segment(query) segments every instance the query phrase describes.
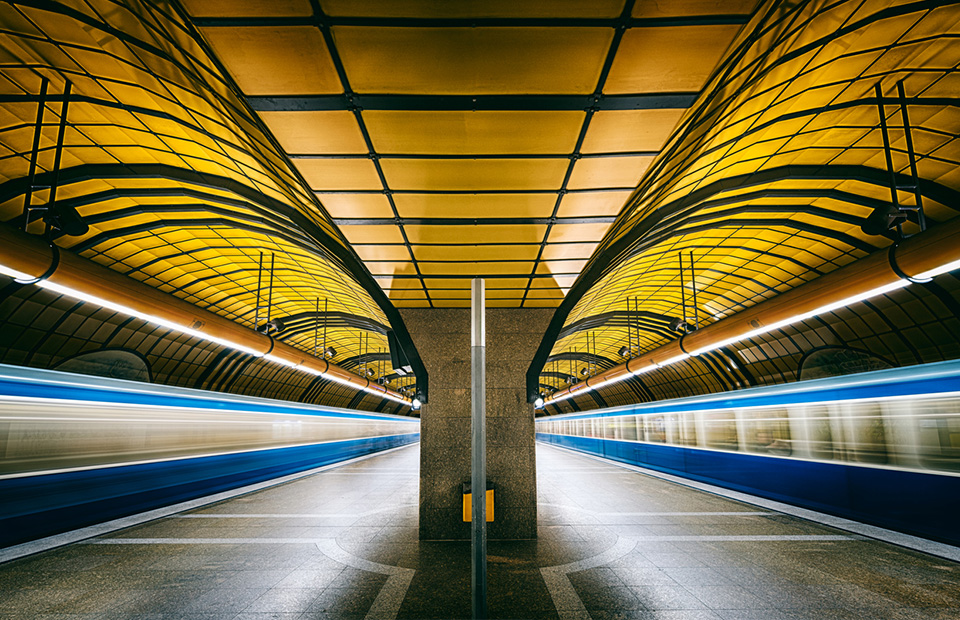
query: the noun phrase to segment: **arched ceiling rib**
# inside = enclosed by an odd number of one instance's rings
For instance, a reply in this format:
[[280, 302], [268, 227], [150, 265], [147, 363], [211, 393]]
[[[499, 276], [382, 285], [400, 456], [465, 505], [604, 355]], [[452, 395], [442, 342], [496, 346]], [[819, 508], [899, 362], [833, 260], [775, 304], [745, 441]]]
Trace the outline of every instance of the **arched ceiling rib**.
[[[681, 335], [611, 323], [591, 325], [591, 318], [634, 309], [694, 321], [694, 293], [700, 325], [708, 324], [861, 258], [892, 243], [896, 232], [871, 236], [860, 229], [872, 211], [891, 202], [891, 181], [897, 185], [900, 205], [916, 204], [897, 83], [902, 81], [925, 215], [930, 226], [955, 217], [960, 204], [960, 127], [956, 38], [960, 7], [955, 3], [909, 2], [886, 5], [852, 1], [780, 3], [764, 1], [732, 45], [695, 105], [688, 110], [558, 311], [531, 369], [530, 384], [565, 387], [545, 360], [589, 346], [590, 353], [623, 362], [619, 349], [631, 339], [636, 353], [651, 350]], [[697, 372], [710, 372], [709, 359], [658, 372], [677, 381], [694, 380]], [[603, 393], [611, 404], [639, 400], [641, 395], [619, 387]], [[894, 175], [887, 169], [881, 127], [880, 106], [889, 129]], [[919, 231], [915, 215], [902, 226], [907, 235]]]
[[[422, 367], [397, 312], [355, 256], [335, 224], [255, 113], [251, 111], [176, 4], [75, 0], [64, 3], [30, 0], [0, 4], [0, 220], [23, 229], [25, 197], [32, 192], [32, 205], [45, 206], [55, 185], [58, 208], [74, 208], [90, 226], [86, 235], [51, 234], [58, 245], [253, 329], [270, 318], [312, 316], [312, 329], [299, 324], [276, 338], [312, 354], [322, 341], [336, 349], [335, 363], [388, 351], [387, 328], [394, 328], [416, 366]], [[29, 178], [35, 123], [42, 100], [43, 117], [35, 179]], [[53, 168], [65, 99], [64, 137], [60, 170]], [[26, 231], [41, 235], [45, 224], [33, 220]], [[409, 375], [392, 383], [394, 389], [417, 380]], [[267, 291], [273, 262], [273, 291]], [[381, 363], [383, 375], [394, 371]]]

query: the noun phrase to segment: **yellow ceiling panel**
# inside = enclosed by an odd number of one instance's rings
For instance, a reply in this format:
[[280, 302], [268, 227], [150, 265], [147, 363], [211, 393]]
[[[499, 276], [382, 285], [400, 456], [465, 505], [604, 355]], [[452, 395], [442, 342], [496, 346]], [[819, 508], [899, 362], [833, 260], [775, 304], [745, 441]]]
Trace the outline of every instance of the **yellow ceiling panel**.
[[542, 257], [545, 260], [590, 258], [598, 243], [565, 243], [561, 244], [551, 243], [544, 246]]
[[526, 288], [531, 279], [525, 278], [492, 278], [486, 281], [485, 285], [487, 289], [503, 289]]
[[342, 226], [341, 230], [350, 243], [355, 244], [384, 244], [403, 243], [404, 240], [398, 227], [391, 225], [359, 225], [355, 226]]
[[393, 303], [398, 308], [425, 308], [430, 307], [430, 302], [427, 300], [398, 300]]
[[[312, 189], [319, 191], [381, 190], [383, 186], [372, 161], [359, 159], [298, 159], [293, 162], [300, 171]], [[321, 197], [322, 201], [326, 199]]]
[[533, 269], [533, 262], [494, 262], [478, 263], [474, 262], [452, 263], [419, 262], [422, 273], [433, 275], [461, 275], [481, 277], [485, 275], [515, 274], [528, 273]]
[[490, 299], [485, 305], [491, 308], [520, 308], [520, 300], [498, 299]]
[[585, 115], [583, 111], [395, 111], [372, 111], [364, 111], [363, 116], [375, 148], [380, 153], [421, 154], [530, 154], [569, 153], [574, 149]]
[[435, 300], [442, 299], [469, 299], [471, 296], [471, 289], [439, 289], [431, 287], [429, 288], [430, 298]]
[[405, 227], [408, 239], [412, 244], [425, 243], [447, 243], [470, 244], [499, 243], [541, 243], [546, 230], [546, 225], [411, 225]]
[[486, 160], [434, 160], [412, 159], [383, 159], [381, 164], [389, 185], [392, 189], [414, 190], [514, 190], [559, 189], [568, 165], [567, 160], [508, 159]]
[[543, 261], [538, 264], [537, 271], [538, 274], [568, 274], [581, 272], [587, 261], [585, 260], [555, 260], [553, 261]]
[[652, 161], [653, 157], [636, 156], [632, 157], [615, 157], [580, 159], [576, 163], [568, 183], [568, 188], [573, 189], [603, 188], [610, 187], [635, 187]]
[[447, 308], [469, 308], [472, 302], [468, 299], [448, 299], [446, 300], [441, 300], [434, 302], [434, 307]]
[[632, 17], [643, 18], [674, 17], [692, 15], [718, 15], [747, 14], [751, 13], [757, 4], [757, 0], [637, 0], [632, 10]]
[[560, 305], [562, 299], [528, 299], [523, 302], [523, 307], [556, 307]]
[[543, 27], [417, 28], [334, 26], [332, 32], [349, 80], [355, 92], [406, 94], [522, 94], [589, 93], [594, 90], [614, 32], [612, 28]]
[[392, 300], [427, 299], [426, 293], [421, 289], [399, 289], [397, 290], [390, 290], [388, 297]]
[[617, 191], [613, 192], [581, 192], [565, 194], [561, 202], [557, 217], [606, 216], [613, 216], [618, 215], [623, 205], [630, 196], [633, 191]]
[[383, 193], [378, 194], [320, 194], [318, 197], [330, 215], [335, 218], [392, 218], [394, 215], [388, 199]]
[[252, 17], [307, 16], [313, 15], [309, 0], [272, 0], [268, 3], [261, 0], [181, 0], [184, 7], [192, 17]]
[[525, 289], [487, 289], [485, 292], [485, 299], [521, 299], [524, 295]]
[[406, 218], [436, 217], [441, 218], [457, 217], [462, 218], [521, 217], [530, 218], [546, 218], [551, 216], [557, 197], [552, 194], [395, 194], [394, 199], [399, 215]]
[[601, 240], [611, 225], [610, 223], [593, 223], [589, 224], [557, 224], [552, 227], [547, 243], [570, 242], [582, 242], [597, 241]]
[[[402, 245], [359, 245], [353, 244], [353, 248], [363, 261], [405, 261], [410, 260], [410, 254], [406, 246]], [[347, 226], [341, 229], [349, 229]]]
[[368, 150], [362, 134], [352, 112], [344, 111], [272, 112], [267, 111], [258, 113], [288, 154], [366, 154]]
[[536, 278], [532, 280], [531, 288], [551, 288], [558, 287], [561, 289], [569, 289], [577, 279], [577, 276], [557, 276], [550, 278]]
[[442, 278], [433, 277], [429, 278], [425, 278], [425, 284], [429, 287], [444, 289], [459, 288], [470, 289], [471, 285], [471, 281], [469, 279], [457, 278]]
[[412, 18], [446, 18], [569, 17], [611, 18], [620, 15], [624, 0], [592, 0], [588, 3], [581, 0], [531, 0], [520, 2], [513, 0], [474, 0], [467, 2], [438, 2], [434, 0], [367, 0], [361, 3], [354, 0], [321, 0], [320, 5], [326, 14], [334, 16], [346, 16]]
[[539, 249], [539, 245], [487, 245], [465, 246], [412, 245], [416, 260], [434, 261], [443, 260], [477, 261], [486, 260], [536, 260]]
[[699, 91], [740, 27], [739, 25], [709, 25], [705, 26], [694, 26], [635, 28], [629, 29], [624, 35], [603, 91], [608, 94], [658, 92], [694, 92]]
[[376, 280], [382, 289], [388, 290], [401, 289], [422, 289], [419, 279], [409, 278], [399, 278], [383, 277]]
[[564, 292], [558, 288], [531, 288], [527, 295], [527, 299], [562, 299], [564, 296]]
[[203, 28], [202, 32], [243, 92], [247, 95], [292, 95], [327, 94], [343, 92], [340, 81], [319, 29], [311, 26], [258, 26], [254, 27], [225, 27]]
[[659, 151], [673, 131], [685, 109], [657, 109], [655, 110], [625, 110], [609, 111], [603, 110], [596, 112], [592, 118], [581, 149], [583, 153], [621, 152], [634, 151]]
[[412, 262], [390, 262], [386, 261], [380, 262], [368, 262], [365, 262], [365, 264], [372, 274], [377, 276], [384, 275], [390, 276], [401, 275], [416, 275], [416, 270]]

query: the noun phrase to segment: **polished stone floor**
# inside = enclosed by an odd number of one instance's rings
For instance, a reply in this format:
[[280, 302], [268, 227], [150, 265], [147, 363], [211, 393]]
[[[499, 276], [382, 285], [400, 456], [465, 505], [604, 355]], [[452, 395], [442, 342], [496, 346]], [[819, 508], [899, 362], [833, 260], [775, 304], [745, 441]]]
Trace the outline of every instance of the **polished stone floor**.
[[[694, 489], [549, 446], [538, 445], [539, 540], [489, 543], [489, 609], [493, 618], [630, 619], [862, 619], [960, 618], [960, 564], [919, 553]], [[0, 619], [307, 619], [469, 618], [470, 614], [470, 543], [417, 541], [418, 447], [411, 446], [256, 492], [36, 555], [0, 565]]]

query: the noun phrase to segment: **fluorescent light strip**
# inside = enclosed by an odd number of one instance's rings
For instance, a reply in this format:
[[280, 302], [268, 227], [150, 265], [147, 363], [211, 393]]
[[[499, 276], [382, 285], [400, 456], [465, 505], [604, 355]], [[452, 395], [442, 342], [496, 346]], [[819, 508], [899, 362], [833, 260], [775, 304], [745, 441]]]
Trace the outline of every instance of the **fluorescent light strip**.
[[127, 306], [117, 303], [65, 286], [46, 280], [34, 282], [36, 278], [0, 264], [0, 274], [6, 275], [21, 283], [31, 283], [56, 293], [85, 302], [92, 303], [113, 311], [131, 316], [140, 320], [209, 342], [235, 350], [317, 376], [321, 376], [334, 382], [409, 406], [408, 402], [404, 399], [396, 397], [388, 393], [361, 387], [335, 375], [325, 373], [306, 366], [294, 363], [274, 355], [267, 355], [243, 345], [189, 328], [156, 316], [141, 313]]
[[[629, 375], [607, 379], [594, 386], [588, 385], [574, 392], [569, 391], [559, 396], [551, 397], [545, 404], [556, 403], [580, 394], [584, 394], [611, 384], [625, 380], [629, 376], [637, 376], [675, 363], [693, 357], [760, 335], [773, 331], [815, 316], [841, 308], [908, 286], [912, 281], [900, 279], [892, 283], [820, 307], [806, 313], [795, 315], [772, 324], [761, 327], [732, 338], [701, 348], [689, 354], [684, 353], [662, 362], [654, 362], [631, 371]], [[960, 268], [960, 260], [956, 260], [913, 277], [917, 280], [925, 280]]]

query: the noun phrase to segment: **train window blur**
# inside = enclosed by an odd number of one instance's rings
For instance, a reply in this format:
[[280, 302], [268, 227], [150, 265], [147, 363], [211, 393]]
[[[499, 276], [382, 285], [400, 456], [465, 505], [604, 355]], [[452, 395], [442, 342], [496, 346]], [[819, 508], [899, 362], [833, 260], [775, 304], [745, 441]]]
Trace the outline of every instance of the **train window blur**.
[[739, 449], [737, 428], [734, 413], [730, 411], [716, 411], [704, 413], [704, 442], [707, 447], [735, 451]]
[[621, 419], [621, 438], [625, 440], [634, 441], [638, 441], [636, 418], [635, 416], [627, 416]]
[[617, 439], [616, 428], [616, 418], [602, 418], [601, 423], [603, 426], [603, 437], [606, 439]]
[[680, 415], [680, 422], [677, 428], [678, 437], [675, 439], [680, 445], [697, 446], [696, 420], [694, 412], [687, 412]]
[[646, 433], [646, 440], [650, 442], [665, 443], [666, 439], [665, 416], [661, 415], [655, 415], [653, 416], [643, 416]]
[[923, 466], [943, 470], [960, 471], [960, 400], [952, 398], [948, 399], [930, 399], [913, 402], [912, 411], [918, 418], [918, 456]]
[[888, 462], [884, 423], [880, 406], [872, 403], [850, 405], [850, 420], [852, 425], [853, 451], [853, 460], [866, 463], [881, 464]]
[[811, 457], [826, 460], [834, 458], [833, 443], [833, 436], [830, 417], [828, 408], [824, 406], [808, 406], [805, 413], [808, 437], [808, 447]]
[[785, 456], [790, 455], [792, 451], [788, 411], [783, 408], [764, 408], [746, 410], [742, 412], [742, 418], [744, 422], [745, 444], [747, 451], [751, 452]]

